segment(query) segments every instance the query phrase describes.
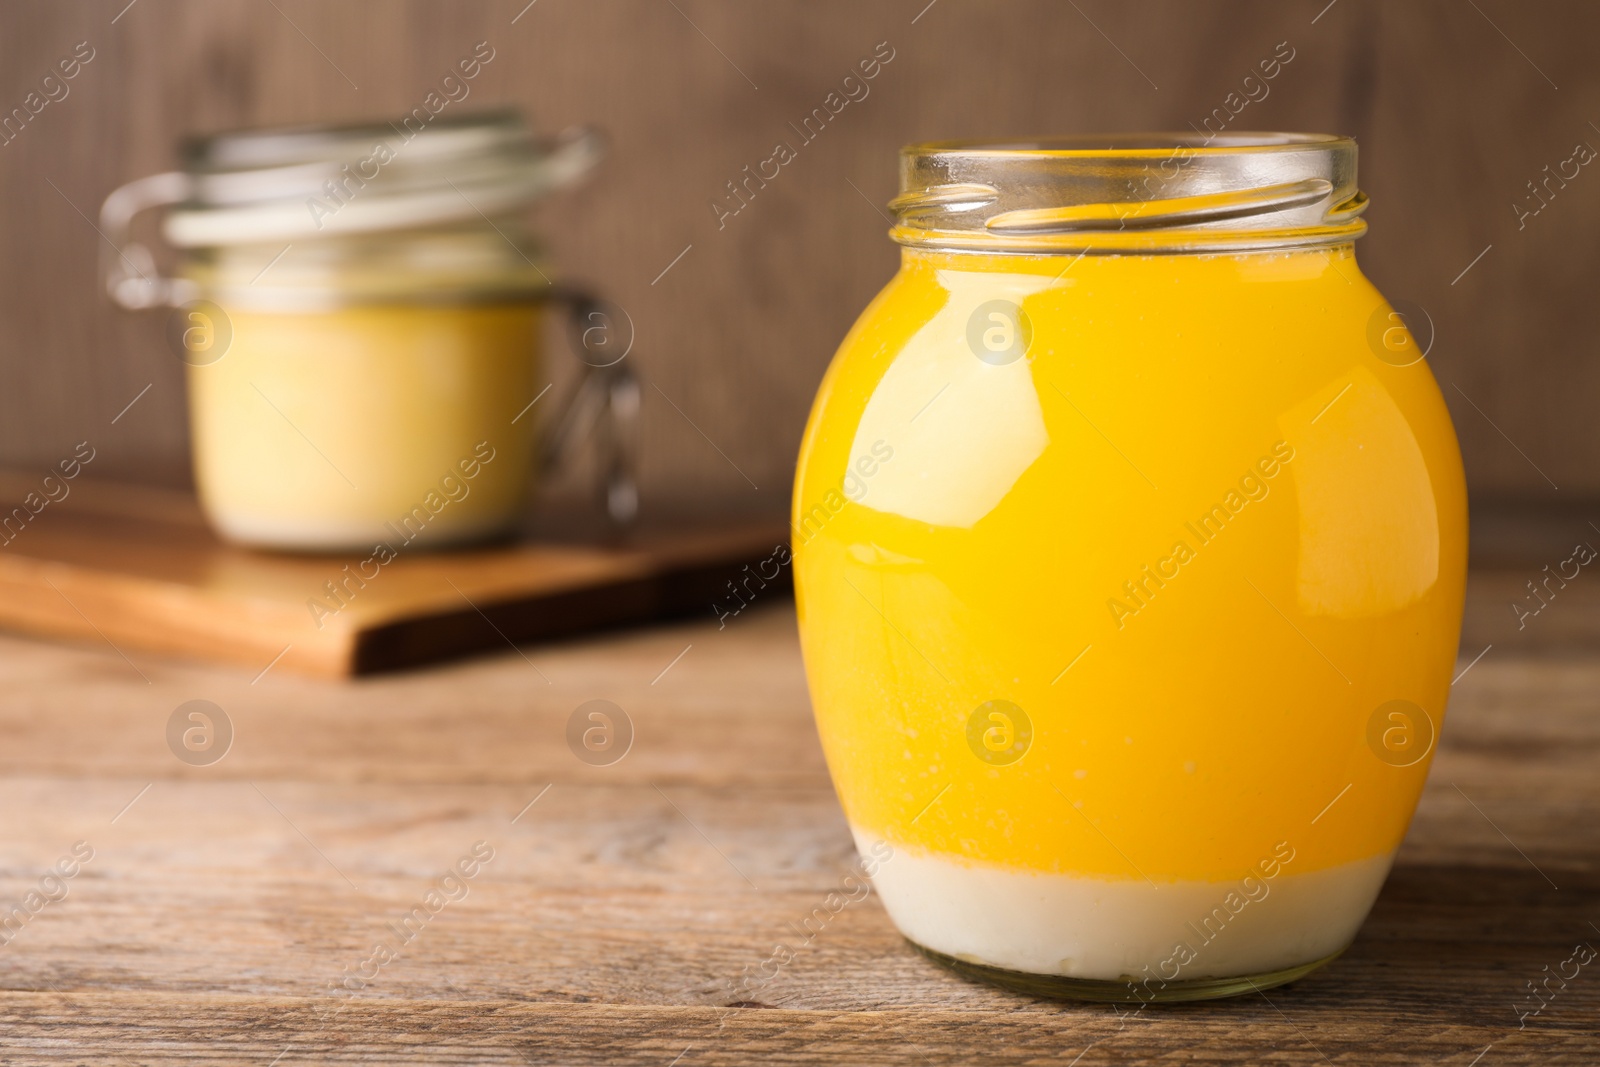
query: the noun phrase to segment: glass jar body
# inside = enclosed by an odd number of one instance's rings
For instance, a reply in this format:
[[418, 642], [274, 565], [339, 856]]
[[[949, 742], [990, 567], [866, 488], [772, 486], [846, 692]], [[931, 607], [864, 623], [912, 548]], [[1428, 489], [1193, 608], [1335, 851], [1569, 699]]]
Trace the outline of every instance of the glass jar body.
[[806, 428], [795, 488], [792, 526], [800, 632], [819, 731], [847, 817], [891, 917], [914, 944], [990, 976], [1091, 998], [1137, 1000], [1219, 995], [1295, 977], [1346, 947], [1375, 899], [1419, 797], [1448, 693], [1462, 610], [1466, 535], [1465, 484], [1450, 418], [1425, 362], [1398, 365], [1387, 306], [1345, 246], [1211, 255], [1010, 255], [905, 249], [901, 270], [856, 323], [830, 367]]

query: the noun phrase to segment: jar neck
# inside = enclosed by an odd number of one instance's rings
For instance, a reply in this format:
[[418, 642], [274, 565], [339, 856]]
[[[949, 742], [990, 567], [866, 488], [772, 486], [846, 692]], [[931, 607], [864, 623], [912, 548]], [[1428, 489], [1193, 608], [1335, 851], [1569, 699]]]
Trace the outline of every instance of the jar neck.
[[1282, 261], [1300, 274], [1310, 270], [1342, 271], [1353, 276], [1356, 260], [1354, 243], [1348, 240], [1342, 243], [1300, 247], [1233, 250], [1130, 252], [1092, 255], [1085, 252], [1072, 255], [1032, 251], [976, 251], [941, 247], [904, 245], [901, 249], [902, 270], [934, 270], [970, 273], [1006, 273], [1051, 274], [1065, 279], [1091, 272], [1116, 271], [1120, 268], [1169, 271], [1192, 262], [1215, 264], [1225, 270], [1232, 264], [1256, 265], [1269, 261]]

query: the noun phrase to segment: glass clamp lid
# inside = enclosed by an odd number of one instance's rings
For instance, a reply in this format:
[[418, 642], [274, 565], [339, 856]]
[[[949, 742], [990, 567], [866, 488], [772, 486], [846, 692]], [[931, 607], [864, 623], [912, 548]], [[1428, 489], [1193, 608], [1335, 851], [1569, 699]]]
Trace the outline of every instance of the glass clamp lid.
[[[101, 209], [101, 227], [113, 247], [105, 260], [106, 289], [117, 303], [130, 308], [180, 304], [201, 294], [195, 279], [161, 277], [147, 248], [128, 239], [133, 217], [149, 208], [168, 207], [161, 231], [166, 241], [194, 261], [233, 262], [248, 280], [287, 244], [323, 278], [330, 259], [348, 259], [345, 248], [365, 249], [365, 259], [397, 262], [398, 236], [429, 230], [455, 242], [428, 253], [434, 263], [486, 254], [474, 247], [472, 233], [504, 243], [489, 220], [504, 218], [582, 177], [605, 153], [605, 139], [594, 127], [576, 127], [552, 138], [535, 135], [515, 109], [439, 118], [418, 131], [399, 123], [291, 127], [231, 132], [186, 141], [181, 150], [183, 169], [139, 179], [111, 193]], [[525, 268], [533, 264], [513, 243], [499, 252], [516, 252]]]

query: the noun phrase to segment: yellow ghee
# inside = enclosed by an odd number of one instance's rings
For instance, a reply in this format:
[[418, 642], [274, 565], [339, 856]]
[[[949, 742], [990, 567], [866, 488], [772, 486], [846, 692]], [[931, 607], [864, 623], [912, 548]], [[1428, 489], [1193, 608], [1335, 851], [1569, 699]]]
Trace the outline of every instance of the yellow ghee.
[[[858, 837], [942, 870], [1066, 876], [1094, 891], [1120, 886], [1169, 901], [1221, 899], [1243, 877], [1311, 885], [1321, 871], [1362, 871], [1347, 920], [1316, 953], [1249, 956], [1260, 972], [1342, 949], [1370, 905], [1420, 795], [1449, 691], [1463, 600], [1466, 502], [1462, 469], [1448, 413], [1425, 362], [1397, 367], [1369, 345], [1369, 325], [1388, 309], [1345, 245], [1311, 250], [1200, 255], [974, 255], [905, 248], [901, 270], [853, 326], [825, 377], [802, 443], [792, 513], [799, 626], [819, 731], [847, 818]], [[1115, 979], [1161, 959], [1135, 947], [1103, 965], [933, 946], [998, 966]], [[905, 886], [886, 899], [900, 927], [923, 945], [946, 932], [919, 930]], [[1025, 336], [1025, 357], [985, 359], [986, 328]], [[973, 880], [990, 911], [1010, 905]], [[1087, 912], [1062, 918], [1067, 927], [1100, 920]], [[1021, 308], [1009, 322], [985, 308]]]
[[199, 496], [209, 519], [226, 536], [245, 543], [304, 548], [367, 548], [421, 531], [421, 544], [435, 546], [503, 534], [514, 523], [534, 477], [534, 419], [527, 407], [537, 394], [540, 307], [527, 301], [503, 304], [372, 304], [315, 312], [233, 311], [231, 343], [220, 359], [188, 368], [194, 463]]

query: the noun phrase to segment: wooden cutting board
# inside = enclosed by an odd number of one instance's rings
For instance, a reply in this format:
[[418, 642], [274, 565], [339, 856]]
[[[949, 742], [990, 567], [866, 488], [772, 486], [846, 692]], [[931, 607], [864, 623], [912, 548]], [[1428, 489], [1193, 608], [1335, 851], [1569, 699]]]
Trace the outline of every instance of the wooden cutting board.
[[[764, 581], [750, 577], [788, 538], [784, 523], [771, 520], [654, 520], [620, 536], [595, 522], [546, 516], [519, 542], [460, 551], [405, 551], [359, 588], [344, 575], [370, 554], [306, 555], [259, 552], [223, 543], [209, 530], [193, 497], [180, 491], [76, 479], [65, 499], [50, 503], [18, 530], [15, 521], [0, 542], [0, 628], [108, 644], [126, 656], [129, 649], [232, 663], [256, 672], [271, 668], [331, 678], [393, 670], [526, 641], [557, 638], [604, 626], [738, 607], [727, 585], [737, 577], [762, 596], [777, 596], [788, 584], [788, 570], [767, 561]], [[0, 500], [9, 508], [39, 486], [36, 477], [0, 471]], [[344, 583], [341, 600], [329, 595], [329, 582]]]

